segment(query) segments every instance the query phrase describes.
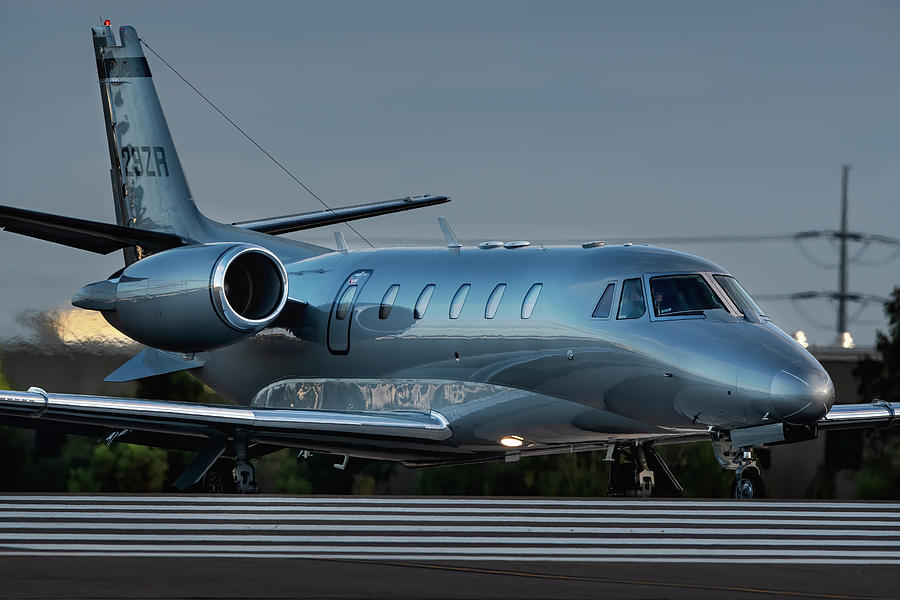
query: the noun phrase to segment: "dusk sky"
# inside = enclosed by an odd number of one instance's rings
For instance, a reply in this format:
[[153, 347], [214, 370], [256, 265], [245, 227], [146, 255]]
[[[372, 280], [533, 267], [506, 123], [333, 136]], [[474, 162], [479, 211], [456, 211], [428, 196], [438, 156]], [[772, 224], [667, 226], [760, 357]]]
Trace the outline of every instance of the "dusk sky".
[[[108, 157], [89, 27], [108, 17], [115, 27], [128, 24], [326, 202], [338, 206], [426, 193], [451, 195], [450, 205], [356, 222], [357, 228], [376, 245], [444, 244], [436, 216], [445, 215], [461, 240], [573, 241], [721, 234], [785, 233], [839, 227], [841, 164], [850, 164], [850, 229], [900, 238], [900, 2], [269, 2], [0, 2], [0, 178], [3, 204], [113, 223]], [[196, 202], [206, 215], [226, 223], [322, 208], [207, 105], [153, 55], [148, 60]], [[80, 286], [106, 277], [122, 265], [121, 252], [104, 257], [0, 231], [0, 328], [9, 333], [22, 310], [62, 307]], [[792, 242], [671, 245], [716, 261], [737, 276], [754, 295], [836, 289], [837, 271], [813, 266]], [[788, 302], [760, 302], [785, 331], [805, 330], [814, 344], [833, 342], [834, 306], [824, 300], [804, 306], [826, 328], [813, 325]], [[886, 297], [900, 280], [900, 258], [877, 267], [851, 266], [851, 290]], [[850, 328], [858, 345], [872, 345], [876, 328], [886, 328], [880, 306], [870, 306]], [[805, 248], [823, 263], [837, 260], [836, 244], [810, 240]], [[332, 227], [292, 236], [333, 247]], [[865, 260], [889, 256], [895, 248], [871, 245]], [[365, 245], [344, 227], [350, 246]]]

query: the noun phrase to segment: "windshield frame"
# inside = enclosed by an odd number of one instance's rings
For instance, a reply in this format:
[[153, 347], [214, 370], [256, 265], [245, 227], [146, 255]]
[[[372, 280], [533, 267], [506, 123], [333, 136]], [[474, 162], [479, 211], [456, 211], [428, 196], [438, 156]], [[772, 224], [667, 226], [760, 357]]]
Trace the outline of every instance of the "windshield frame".
[[[672, 271], [666, 272], [645, 273], [642, 277], [644, 285], [644, 291], [648, 301], [648, 313], [651, 321], [662, 321], [700, 319], [706, 319], [706, 312], [713, 310], [722, 310], [734, 317], [743, 318], [743, 314], [737, 308], [728, 296], [713, 278], [713, 272], [705, 271]], [[650, 279], [659, 277], [686, 276], [700, 276], [710, 289], [718, 301], [722, 304], [722, 308], [710, 309], [693, 312], [657, 316], [655, 306], [652, 302], [652, 289], [650, 285]], [[725, 274], [716, 272], [715, 274]]]
[[718, 291], [720, 291], [722, 296], [728, 299], [733, 306], [737, 314], [742, 317], [747, 316], [742, 309], [732, 300], [731, 295], [725, 287], [718, 281], [717, 277], [724, 277], [732, 279], [739, 288], [748, 298], [751, 304], [755, 309], [755, 317], [763, 321], [770, 321], [769, 317], [736, 277], [728, 273], [710, 273], [710, 277], [708, 278]]

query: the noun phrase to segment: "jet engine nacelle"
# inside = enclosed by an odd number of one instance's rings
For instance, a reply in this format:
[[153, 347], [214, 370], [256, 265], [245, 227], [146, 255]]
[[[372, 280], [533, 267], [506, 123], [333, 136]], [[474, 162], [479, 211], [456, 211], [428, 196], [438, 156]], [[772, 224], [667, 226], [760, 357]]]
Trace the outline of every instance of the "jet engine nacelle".
[[156, 348], [180, 352], [198, 352], [234, 343], [261, 330], [274, 321], [285, 305], [288, 297], [288, 278], [283, 264], [273, 253], [261, 247], [243, 243], [223, 243], [189, 246], [168, 250], [148, 257], [127, 267], [118, 278], [85, 286], [72, 300], [76, 306], [101, 310], [111, 324], [123, 333], [141, 343]]

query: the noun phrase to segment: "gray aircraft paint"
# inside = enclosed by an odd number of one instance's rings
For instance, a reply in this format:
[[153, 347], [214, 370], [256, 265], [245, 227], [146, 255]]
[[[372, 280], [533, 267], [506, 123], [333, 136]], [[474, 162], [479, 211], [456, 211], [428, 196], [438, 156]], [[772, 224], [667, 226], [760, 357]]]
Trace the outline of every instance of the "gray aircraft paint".
[[[253, 442], [425, 463], [492, 459], [506, 453], [499, 440], [514, 435], [523, 445], [511, 455], [596, 449], [620, 441], [664, 441], [702, 439], [708, 432], [782, 423], [802, 425], [821, 423], [835, 399], [831, 379], [811, 355], [761, 314], [740, 312], [712, 275], [729, 273], [715, 263], [683, 253], [645, 246], [542, 247], [519, 243], [473, 248], [409, 248], [336, 251], [209, 220], [195, 208], [134, 28], [120, 27], [121, 46], [115, 46], [110, 27], [93, 28], [106, 119], [118, 223], [176, 234], [187, 246], [147, 256], [140, 249], [126, 256], [127, 268], [106, 281], [91, 285], [76, 296], [77, 305], [98, 310], [127, 335], [168, 350], [187, 351], [184, 367], [242, 407], [204, 407], [176, 403], [77, 397], [35, 390], [3, 393], [0, 402], [19, 418], [65, 418], [75, 412], [99, 426], [210, 436], [212, 461], [223, 451], [219, 437], [240, 437], [250, 430]], [[253, 253], [280, 273], [271, 309], [254, 320], [230, 305], [226, 256]], [[657, 314], [650, 292], [653, 277], [687, 274], [700, 277], [721, 308]], [[638, 280], [646, 309], [639, 318], [620, 319], [620, 306], [641, 298], [622, 298], [625, 280]], [[125, 370], [137, 375], [153, 375], [154, 363], [172, 371], [169, 354], [164, 360], [141, 359]], [[600, 293], [614, 283], [609, 317], [592, 317]], [[400, 286], [386, 319], [379, 310], [387, 289]], [[463, 285], [469, 286], [462, 309], [451, 318], [451, 301]], [[522, 305], [536, 283], [541, 290], [529, 313]], [[347, 289], [356, 289], [351, 304], [338, 309]], [[203, 424], [223, 430], [196, 430]], [[250, 279], [251, 287], [269, 279]]]

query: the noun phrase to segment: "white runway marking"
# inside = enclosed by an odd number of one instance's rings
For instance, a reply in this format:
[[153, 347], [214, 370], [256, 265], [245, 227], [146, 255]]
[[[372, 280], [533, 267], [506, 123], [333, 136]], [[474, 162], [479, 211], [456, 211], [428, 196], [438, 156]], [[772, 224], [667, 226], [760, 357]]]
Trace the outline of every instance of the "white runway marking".
[[0, 556], [210, 557], [342, 559], [406, 561], [496, 561], [704, 563], [708, 562], [814, 564], [900, 564], [900, 504], [881, 503], [680, 501], [423, 498], [305, 498], [157, 496], [44, 496], [0, 496]]
[[[499, 533], [558, 533], [615, 535], [619, 534], [636, 535], [643, 534], [666, 535], [725, 535], [744, 536], [748, 535], [842, 537], [847, 536], [847, 530], [839, 529], [731, 528], [697, 528], [647, 527], [633, 528], [592, 527], [516, 526], [419, 525], [380, 525], [358, 524], [353, 526], [353, 530], [359, 532]], [[257, 531], [333, 531], [344, 532], [348, 530], [347, 525], [279, 523], [186, 523], [178, 522], [116, 523], [24, 521], [0, 521], [0, 530], [41, 529], [69, 530], [88, 529], [93, 530], [126, 530], [130, 531], [149, 530], [181, 531], [186, 530]], [[900, 537], [900, 532], [893, 530], [855, 530], [854, 535], [866, 537]]]
[[[742, 538], [738, 545], [734, 540], [714, 538], [645, 538], [533, 537], [419, 536], [380, 536], [376, 539], [370, 536], [348, 535], [311, 536], [299, 535], [186, 535], [178, 535], [178, 542], [202, 542], [219, 544], [224, 542], [261, 543], [269, 542], [314, 544], [329, 543], [354, 543], [405, 544], [410, 543], [484, 545], [497, 544], [515, 545], [522, 544], [567, 545], [653, 546], [688, 545], [705, 546], [784, 546], [784, 539]], [[11, 533], [2, 535], [5, 541], [59, 541], [148, 542], [172, 542], [173, 535], [135, 534], [65, 534], [53, 533], [33, 534]], [[893, 548], [900, 550], [900, 540], [893, 544], [885, 544], [884, 540], [860, 539], [833, 539], [829, 540], [806, 539], [791, 541], [791, 546], [833, 547], [838, 546], [858, 547]]]
[[[253, 558], [268, 559], [279, 558], [361, 560], [372, 561], [378, 560], [403, 561], [435, 561], [442, 562], [461, 561], [484, 562], [587, 562], [670, 563], [709, 563], [708, 559], [700, 559], [693, 557], [633, 557], [625, 559], [614, 557], [588, 557], [580, 558], [558, 557], [453, 555], [406, 555], [386, 556], [382, 554], [330, 554], [326, 556], [318, 554], [266, 553], [245, 552], [199, 552], [195, 553], [175, 552], [131, 552], [115, 553], [115, 557], [200, 558]], [[768, 558], [742, 558], [728, 563], [759, 564], [840, 565], [889, 565], [898, 564], [898, 560], [866, 559], [806, 559], [782, 558], [775, 560]], [[106, 552], [59, 552], [51, 554], [44, 552], [8, 552], [0, 551], [0, 556], [45, 556], [88, 557], [109, 557], [114, 555]]]
[[[638, 511], [634, 509], [617, 509], [595, 506], [574, 509], [568, 508], [554, 508], [549, 506], [526, 508], [467, 508], [439, 506], [418, 508], [398, 506], [378, 506], [378, 514], [399, 513], [406, 515], [421, 514], [468, 514], [484, 517], [490, 515], [545, 515], [549, 514], [570, 515], [603, 515], [618, 516], [622, 515], [647, 517], [651, 515], [680, 516], [695, 516], [706, 511], [709, 507], [701, 506], [689, 510], [667, 509], [653, 510], [651, 506]], [[86, 506], [70, 504], [0, 503], [0, 511], [17, 510], [69, 511], [74, 510], [138, 512], [148, 513], [152, 511], [159, 513], [184, 511], [194, 508], [188, 505], [149, 506], [145, 504], [126, 504]], [[203, 507], [204, 510], [218, 510], [236, 512], [264, 512], [268, 514], [284, 512], [326, 513], [333, 512], [348, 514], [373, 512], [371, 507], [330, 505], [288, 506], [238, 506], [223, 504]], [[821, 511], [803, 510], [804, 517], [834, 517], [837, 513], [843, 518], [890, 518], [900, 520], [900, 510], [894, 511]], [[796, 514], [796, 509], [777, 510], [752, 510], [754, 517], [789, 517]], [[715, 516], [748, 516], [748, 510], [723, 510], [715, 510]]]
[[376, 504], [380, 506], [397, 505], [451, 505], [460, 504], [468, 506], [494, 505], [509, 506], [560, 505], [653, 508], [663, 507], [732, 508], [739, 506], [751, 510], [758, 508], [789, 508], [884, 509], [900, 511], [900, 503], [880, 502], [803, 502], [774, 500], [737, 503], [731, 500], [686, 500], [570, 499], [475, 498], [453, 497], [448, 498], [428, 497], [407, 498], [401, 497], [329, 497], [319, 496], [297, 497], [235, 496], [195, 496], [121, 495], [115, 496], [54, 494], [50, 495], [30, 495], [0, 496], [0, 502], [23, 501], [93, 503], [113, 503], [146, 502], [161, 505], [168, 503], [188, 504], [192, 503], [233, 504], [338, 504], [347, 506], [358, 504]]
[[207, 510], [200, 512], [112, 512], [74, 510], [70, 511], [0, 511], [0, 519], [13, 518], [39, 519], [44, 518], [91, 519], [100, 522], [107, 520], [187, 520], [242, 521], [367, 522], [422, 522], [547, 523], [640, 525], [650, 523], [681, 525], [785, 525], [886, 527], [900, 526], [900, 520], [879, 520], [841, 519], [839, 513], [830, 519], [760, 519], [751, 514], [741, 518], [669, 518], [650, 516], [639, 516], [631, 518], [586, 516], [576, 517], [529, 516], [513, 516], [474, 513], [470, 516], [448, 515], [423, 515], [419, 514], [401, 515], [372, 512], [360, 514], [310, 514], [302, 510], [291, 513], [272, 513], [261, 511], [250, 513], [218, 512]]

